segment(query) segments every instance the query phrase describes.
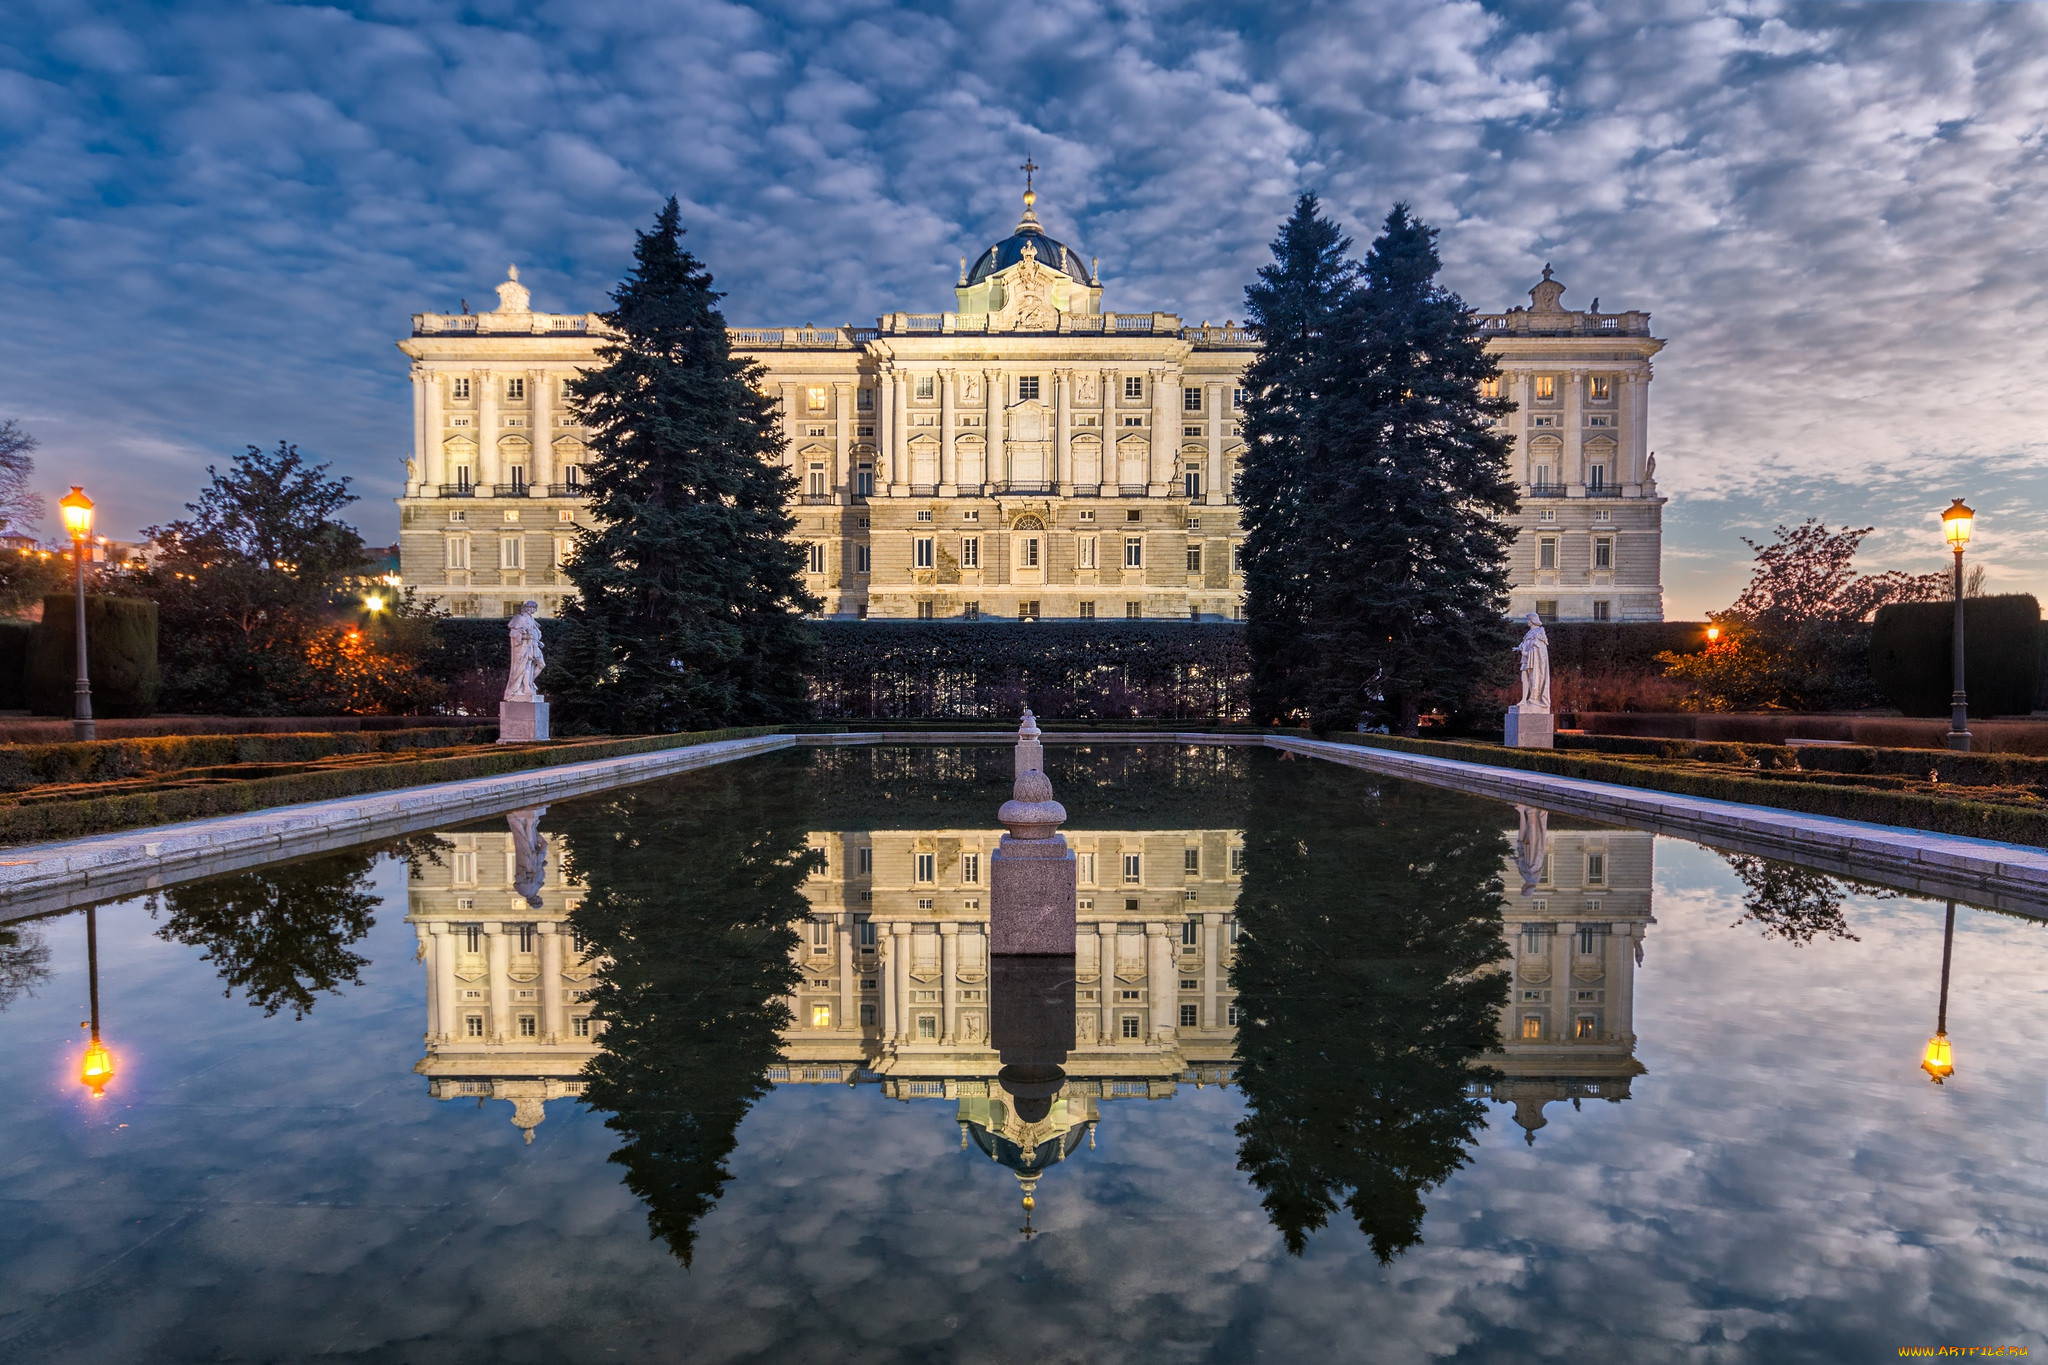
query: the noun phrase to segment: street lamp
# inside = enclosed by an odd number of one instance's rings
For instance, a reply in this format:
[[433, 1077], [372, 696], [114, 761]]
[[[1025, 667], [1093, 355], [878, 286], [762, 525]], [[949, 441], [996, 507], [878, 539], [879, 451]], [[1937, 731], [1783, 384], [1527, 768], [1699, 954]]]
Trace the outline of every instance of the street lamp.
[[77, 672], [75, 685], [74, 740], [92, 740], [96, 738], [96, 729], [92, 715], [87, 660], [85, 593], [85, 556], [92, 525], [94, 505], [79, 486], [73, 486], [70, 493], [58, 501], [65, 525], [73, 540], [76, 565], [76, 654]]
[[101, 1040], [97, 982], [96, 909], [88, 907], [86, 915], [91, 1015], [90, 1020], [90, 1041], [81, 1063], [80, 1080], [97, 1098], [103, 1094], [105, 1086], [114, 1078], [114, 1063], [111, 1053]]
[[365, 607], [373, 615], [384, 610], [386, 604], [384, 599], [381, 595], [371, 594], [365, 598]]
[[1946, 738], [1947, 748], [1968, 753], [1971, 748], [1971, 736], [1968, 730], [1964, 662], [1964, 584], [1963, 563], [1964, 549], [1970, 539], [1974, 513], [1959, 497], [1942, 513], [1943, 531], [1954, 555], [1953, 578], [1954, 618], [1952, 660], [1953, 682], [1951, 729]]
[[1951, 899], [1948, 903], [1944, 939], [1937, 1030], [1927, 1043], [1921, 1067], [1938, 1086], [1954, 1073], [1951, 1045], [1946, 1030], [1946, 1016], [1955, 912], [1955, 902]]

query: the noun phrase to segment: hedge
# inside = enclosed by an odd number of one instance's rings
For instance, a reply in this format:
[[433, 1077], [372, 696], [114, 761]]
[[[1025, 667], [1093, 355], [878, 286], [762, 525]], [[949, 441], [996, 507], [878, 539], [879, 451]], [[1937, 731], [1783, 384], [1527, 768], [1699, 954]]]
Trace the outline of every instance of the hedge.
[[34, 622], [0, 620], [0, 709], [9, 710], [27, 709], [24, 686], [27, 656], [32, 638], [37, 628]]
[[1756, 762], [1767, 768], [1841, 775], [1893, 776], [1925, 781], [1932, 773], [1940, 782], [1966, 786], [2048, 788], [2048, 758], [2002, 753], [1961, 753], [1945, 750], [1833, 745], [1805, 745], [1794, 747], [1763, 743], [1716, 742], [1610, 736], [1559, 735], [1557, 748], [1712, 762]]
[[[509, 670], [509, 621], [505, 618], [441, 618], [434, 622], [435, 647], [421, 660], [422, 672], [444, 683], [476, 670]], [[539, 619], [544, 655], [553, 658], [569, 624], [558, 618]]]
[[[2031, 594], [2015, 594], [1965, 599], [1965, 682], [1971, 718], [2029, 714], [2035, 707], [2040, 689], [2041, 649], [2039, 604]], [[1946, 716], [1951, 704], [1954, 603], [1898, 603], [1879, 608], [1870, 632], [1870, 666], [1877, 687], [1905, 716]]]
[[1511, 749], [1499, 746], [1376, 735], [1330, 734], [1328, 740], [1687, 795], [1869, 822], [2048, 847], [2048, 812], [1909, 792], [1803, 783], [1762, 774], [1741, 775], [1644, 766], [1594, 758], [1580, 758], [1554, 750]]
[[504, 773], [775, 733], [773, 726], [606, 740], [563, 742], [545, 746], [514, 746], [453, 756], [345, 768], [104, 797], [0, 807], [0, 846], [77, 838], [110, 831], [475, 778]]
[[[95, 717], [120, 718], [154, 715], [161, 678], [158, 663], [158, 611], [155, 602], [134, 598], [87, 596], [85, 603], [92, 709]], [[35, 627], [27, 654], [23, 685], [28, 709], [41, 716], [74, 715], [76, 671], [76, 598], [71, 595], [46, 596], [42, 621]]]
[[1706, 646], [1706, 622], [1563, 622], [1546, 625], [1553, 673], [1608, 674], [1647, 673], [1661, 675], [1664, 667], [1655, 660], [1663, 652], [1686, 654], [1702, 652]]
[[59, 743], [0, 746], [0, 792], [14, 792], [47, 785], [126, 779], [202, 767], [307, 762], [338, 755], [449, 747], [494, 740], [497, 728], [471, 726], [364, 732], [328, 732], [162, 736]]

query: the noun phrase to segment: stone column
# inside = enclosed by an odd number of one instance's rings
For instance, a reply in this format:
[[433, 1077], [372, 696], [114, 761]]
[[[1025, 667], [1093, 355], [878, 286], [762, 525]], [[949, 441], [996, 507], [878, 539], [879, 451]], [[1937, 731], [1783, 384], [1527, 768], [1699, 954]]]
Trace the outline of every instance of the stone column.
[[849, 500], [853, 485], [851, 462], [852, 428], [855, 384], [836, 381], [833, 386], [835, 423], [833, 491], [843, 503]]
[[912, 1034], [910, 1003], [911, 932], [913, 925], [893, 921], [890, 926], [892, 959], [890, 973], [895, 1000], [896, 1038], [908, 1041]]
[[890, 377], [891, 395], [891, 417], [889, 427], [890, 454], [889, 463], [891, 496], [898, 497], [908, 496], [909, 478], [907, 439], [908, 409], [907, 375], [900, 371], [893, 371]]
[[440, 483], [451, 482], [446, 466], [445, 437], [445, 420], [443, 404], [443, 386], [445, 382], [441, 375], [431, 370], [423, 370], [423, 439], [421, 453], [422, 476], [426, 483], [428, 496], [438, 496]]
[[1073, 492], [1073, 468], [1071, 450], [1071, 403], [1072, 371], [1055, 370], [1052, 377], [1056, 401], [1055, 467], [1053, 480], [1061, 497], [1071, 496]]
[[840, 978], [838, 1014], [836, 1028], [842, 1031], [859, 1029], [856, 960], [857, 956], [852, 939], [852, 929], [848, 916], [842, 915], [836, 920], [833, 931], [835, 954], [835, 966]]
[[490, 370], [480, 369], [471, 372], [473, 390], [476, 395], [477, 426], [476, 437], [478, 456], [477, 482], [482, 486], [482, 496], [492, 496], [491, 487], [500, 480], [498, 443], [499, 429], [495, 375]]
[[1207, 475], [1203, 501], [1207, 504], [1219, 506], [1227, 502], [1224, 446], [1227, 433], [1228, 403], [1232, 386], [1225, 383], [1210, 383], [1205, 386], [1208, 410], [1208, 430]]
[[1103, 369], [1098, 372], [1101, 405], [1098, 418], [1102, 450], [1098, 496], [1110, 496], [1115, 489], [1118, 481], [1116, 448], [1117, 406], [1121, 380], [1119, 372], [1113, 369]]
[[1104, 1046], [1113, 1044], [1116, 1039], [1114, 1010], [1117, 990], [1115, 976], [1117, 923], [1112, 920], [1098, 920], [1096, 927], [1099, 963], [1098, 982], [1098, 1004], [1101, 1018], [1099, 1036]]
[[509, 1033], [510, 982], [509, 977], [509, 942], [502, 923], [484, 923], [483, 928], [486, 939], [488, 970], [489, 1017], [488, 1042], [495, 1044], [504, 1044]]
[[552, 921], [539, 922], [541, 969], [539, 982], [543, 1004], [541, 1025], [543, 1043], [554, 1045], [563, 1040], [562, 936], [558, 931], [559, 925]]
[[1002, 369], [989, 369], [984, 372], [985, 421], [986, 429], [984, 468], [982, 472], [984, 494], [991, 490], [989, 486], [1007, 478], [1006, 442], [1003, 428], [1006, 376]]
[[877, 373], [875, 387], [876, 417], [875, 496], [888, 496], [888, 485], [894, 476], [892, 447], [894, 412], [892, 398], [895, 386], [894, 379], [889, 371]]
[[1179, 419], [1181, 401], [1178, 371], [1166, 368], [1152, 371], [1151, 381], [1153, 386], [1151, 467], [1147, 492], [1150, 497], [1169, 496], [1174, 490], [1179, 462]]
[[1647, 388], [1650, 376], [1646, 368], [1629, 371], [1623, 378], [1625, 396], [1621, 421], [1625, 428], [1619, 436], [1620, 448], [1625, 454], [1628, 469], [1627, 482], [1639, 485], [1648, 483], [1647, 464]]
[[941, 922], [938, 927], [941, 938], [941, 961], [942, 1041], [950, 1047], [956, 1039], [956, 985], [958, 961], [958, 924], [951, 922]]
[[1616, 924], [1608, 936], [1608, 953], [1606, 961], [1606, 1003], [1603, 1022], [1610, 1037], [1632, 1049], [1636, 1041], [1633, 1025], [1633, 980], [1636, 967], [1635, 953], [1645, 931], [1643, 922]]
[[1147, 978], [1152, 1020], [1151, 1036], [1156, 1040], [1163, 1041], [1173, 1038], [1177, 1020], [1178, 978], [1173, 943], [1168, 925], [1156, 921], [1146, 923], [1147, 947]]
[[424, 495], [431, 473], [431, 464], [427, 440], [429, 397], [433, 382], [422, 365], [415, 361], [410, 371], [414, 400], [415, 453], [411, 461], [418, 474], [408, 476], [405, 496], [411, 497]]
[[938, 494], [943, 497], [957, 496], [958, 491], [958, 475], [955, 438], [956, 414], [956, 372], [950, 368], [940, 371], [938, 378], [941, 400], [941, 457]]
[[527, 371], [532, 449], [529, 478], [538, 496], [545, 496], [547, 486], [556, 481], [553, 458], [553, 422], [549, 372], [544, 369], [531, 369]]
[[1219, 1000], [1222, 914], [1204, 912], [1202, 916], [1202, 946], [1204, 961], [1204, 990], [1203, 1023], [1205, 1028], [1214, 1029], [1223, 1026]]
[[[1511, 371], [1506, 377], [1511, 386], [1516, 405], [1512, 419], [1515, 447], [1519, 453], [1523, 470], [1522, 484], [1532, 487], [1535, 474], [1533, 457], [1531, 450], [1532, 427], [1530, 421], [1530, 407], [1533, 402], [1533, 375], [1527, 371]], [[1554, 471], [1553, 478], [1561, 480], [1561, 475]]]
[[1583, 458], [1583, 411], [1586, 374], [1583, 370], [1573, 370], [1568, 373], [1563, 416], [1564, 465], [1570, 472], [1568, 479], [1572, 492], [1582, 492], [1588, 480]]
[[430, 974], [434, 989], [434, 1010], [429, 1021], [429, 1042], [450, 1043], [456, 1037], [458, 1018], [455, 970], [456, 946], [451, 940], [453, 929], [447, 923], [436, 922], [427, 925]]

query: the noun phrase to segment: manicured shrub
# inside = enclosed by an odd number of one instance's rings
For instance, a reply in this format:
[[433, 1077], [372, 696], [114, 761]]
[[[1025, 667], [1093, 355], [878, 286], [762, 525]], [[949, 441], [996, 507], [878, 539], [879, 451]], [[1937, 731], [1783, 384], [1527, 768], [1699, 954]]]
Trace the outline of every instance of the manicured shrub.
[[[2040, 685], [2040, 612], [2037, 600], [2029, 594], [1968, 598], [1965, 603], [1965, 681], [1971, 717], [2029, 714], [2034, 708]], [[1870, 664], [1873, 677], [1883, 694], [1907, 716], [1937, 717], [1948, 713], [1952, 695], [1953, 602], [1900, 603], [1880, 608], [1871, 629]]]
[[[96, 718], [144, 717], [155, 714], [160, 678], [158, 659], [158, 608], [154, 602], [136, 598], [88, 596], [86, 602], [89, 679], [93, 713]], [[66, 716], [73, 714], [76, 671], [76, 602], [71, 595], [46, 596], [43, 617], [32, 636], [23, 673], [27, 706], [37, 715]]]
[[20, 621], [0, 621], [0, 709], [13, 710], [26, 708], [24, 683], [28, 651], [36, 628], [35, 623]]

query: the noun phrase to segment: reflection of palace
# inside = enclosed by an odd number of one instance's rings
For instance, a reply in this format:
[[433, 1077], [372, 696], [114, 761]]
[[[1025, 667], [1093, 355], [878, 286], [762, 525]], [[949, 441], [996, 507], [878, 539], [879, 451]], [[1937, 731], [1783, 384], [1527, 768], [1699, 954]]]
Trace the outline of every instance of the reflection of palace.
[[[1102, 1099], [1171, 1097], [1182, 1084], [1228, 1083], [1233, 1072], [1236, 1014], [1229, 978], [1243, 846], [1238, 830], [1070, 831], [1077, 862], [1080, 927], [1074, 984], [1075, 1042], [1060, 1095], [1046, 1119], [1026, 1125], [1005, 1105], [990, 1037], [991, 990], [987, 932], [989, 863], [1000, 829], [812, 833], [807, 842], [824, 860], [804, 888], [812, 910], [796, 951], [803, 982], [787, 1001], [793, 1015], [774, 1083], [879, 1083], [892, 1098], [954, 1100], [964, 1139], [1050, 1165], [1091, 1132]], [[437, 1099], [508, 1099], [529, 1139], [547, 1099], [582, 1093], [581, 1071], [602, 1033], [583, 1003], [594, 974], [565, 923], [582, 889], [563, 880], [556, 853], [531, 847], [523, 876], [516, 832], [443, 834], [450, 847], [414, 872], [409, 913], [428, 969], [426, 1055], [418, 1065]], [[1622, 830], [1548, 831], [1525, 820], [1520, 859], [1507, 865], [1503, 915], [1514, 974], [1502, 1024], [1502, 1054], [1485, 1059], [1504, 1076], [1482, 1088], [1488, 1098], [1514, 1104], [1516, 1121], [1533, 1137], [1551, 1100], [1623, 1099], [1642, 1067], [1633, 1057], [1632, 981], [1651, 912], [1652, 835]]]

